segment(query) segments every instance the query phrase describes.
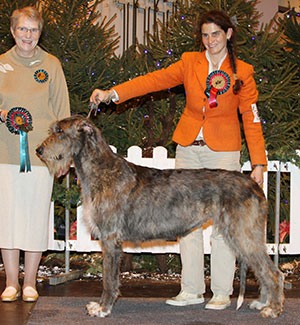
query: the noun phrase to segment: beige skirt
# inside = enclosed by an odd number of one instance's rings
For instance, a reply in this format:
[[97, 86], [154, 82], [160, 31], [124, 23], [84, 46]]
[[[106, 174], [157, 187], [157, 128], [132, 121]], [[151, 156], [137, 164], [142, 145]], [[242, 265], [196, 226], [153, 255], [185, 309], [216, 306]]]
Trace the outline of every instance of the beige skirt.
[[48, 234], [49, 216], [51, 197], [53, 185], [53, 178], [49, 173], [47, 168], [42, 166], [32, 166], [32, 171], [27, 173], [19, 173], [19, 165], [14, 165], [0, 164], [0, 248], [13, 249], [19, 249], [27, 251], [45, 251], [48, 247]]

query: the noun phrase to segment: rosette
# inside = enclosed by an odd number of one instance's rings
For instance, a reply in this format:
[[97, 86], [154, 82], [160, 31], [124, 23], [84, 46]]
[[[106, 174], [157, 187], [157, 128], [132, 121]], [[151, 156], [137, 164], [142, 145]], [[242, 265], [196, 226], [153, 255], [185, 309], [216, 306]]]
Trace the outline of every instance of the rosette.
[[10, 132], [19, 135], [20, 141], [20, 172], [26, 172], [31, 171], [31, 167], [28, 146], [28, 139], [27, 134], [32, 128], [32, 117], [30, 113], [25, 108], [19, 107], [15, 107], [10, 110], [7, 115], [6, 122], [7, 127]]
[[212, 108], [217, 106], [217, 95], [223, 94], [229, 89], [230, 85], [230, 79], [229, 75], [225, 72], [220, 70], [215, 70], [217, 71], [214, 71], [208, 75], [206, 83], [207, 87], [205, 91], [205, 94], [208, 98], [210, 107]]
[[45, 83], [49, 79], [49, 75], [48, 74], [45, 70], [41, 69], [37, 70], [34, 74], [34, 78], [37, 82], [41, 83]]

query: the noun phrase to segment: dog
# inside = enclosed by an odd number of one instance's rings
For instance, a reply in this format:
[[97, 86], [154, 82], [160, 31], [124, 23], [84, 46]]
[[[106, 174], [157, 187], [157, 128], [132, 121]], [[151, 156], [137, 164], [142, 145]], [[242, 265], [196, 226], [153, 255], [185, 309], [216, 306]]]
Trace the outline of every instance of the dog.
[[243, 301], [247, 266], [252, 268], [260, 283], [260, 298], [250, 304], [250, 308], [260, 310], [261, 316], [276, 318], [282, 313], [284, 299], [282, 274], [272, 261], [267, 253], [265, 242], [265, 228], [268, 210], [264, 193], [255, 181], [240, 172], [217, 169], [171, 169], [163, 170], [138, 166], [127, 161], [118, 154], [113, 153], [100, 131], [89, 119], [76, 115], [56, 122], [51, 126], [48, 138], [36, 149], [36, 153], [47, 166], [52, 174], [58, 177], [67, 173], [71, 164], [74, 164], [81, 188], [84, 219], [94, 238], [100, 239], [103, 255], [103, 292], [99, 303], [91, 302], [87, 305], [88, 313], [92, 316], [104, 317], [110, 314], [118, 295], [120, 258], [122, 253], [122, 245], [124, 241], [138, 242], [159, 239], [171, 239], [182, 236], [211, 219], [241, 263], [241, 284], [238, 309]]

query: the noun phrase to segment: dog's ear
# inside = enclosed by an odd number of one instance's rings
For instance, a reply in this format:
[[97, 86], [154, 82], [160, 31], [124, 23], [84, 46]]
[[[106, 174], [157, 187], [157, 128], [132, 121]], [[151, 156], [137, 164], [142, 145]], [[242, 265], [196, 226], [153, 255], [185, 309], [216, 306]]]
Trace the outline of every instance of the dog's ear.
[[90, 135], [94, 134], [94, 127], [90, 122], [86, 120], [82, 120], [79, 125], [78, 130], [79, 132], [83, 132]]

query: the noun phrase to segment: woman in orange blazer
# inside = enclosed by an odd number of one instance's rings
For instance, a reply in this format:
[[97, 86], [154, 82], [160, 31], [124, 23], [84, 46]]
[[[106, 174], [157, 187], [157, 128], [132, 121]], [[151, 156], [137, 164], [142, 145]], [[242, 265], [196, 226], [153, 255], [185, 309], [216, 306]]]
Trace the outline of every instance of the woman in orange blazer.
[[[252, 66], [235, 58], [235, 29], [228, 16], [222, 11], [214, 10], [206, 13], [199, 22], [199, 29], [202, 42], [207, 51], [202, 52], [185, 52], [179, 61], [166, 68], [139, 77], [114, 87], [106, 92], [95, 88], [90, 98], [91, 102], [98, 103], [112, 100], [117, 103], [121, 103], [131, 98], [183, 84], [186, 92], [186, 106], [173, 135], [173, 140], [177, 143], [176, 156], [176, 168], [220, 168], [230, 170], [240, 170], [241, 133], [238, 115], [238, 109], [242, 116], [244, 130], [253, 169], [251, 176], [259, 184], [263, 184], [263, 169], [267, 162], [265, 152], [264, 139], [256, 105], [258, 94], [253, 76], [254, 71]], [[203, 294], [205, 291], [204, 274], [203, 230], [200, 228], [180, 239], [180, 249], [182, 264], [182, 272], [181, 291], [177, 296], [167, 300], [167, 304], [178, 306], [182, 306], [204, 302]], [[230, 304], [230, 298], [235, 268], [235, 257], [217, 230], [213, 228], [211, 239], [211, 289], [214, 297], [205, 305], [206, 309], [226, 309]]]

